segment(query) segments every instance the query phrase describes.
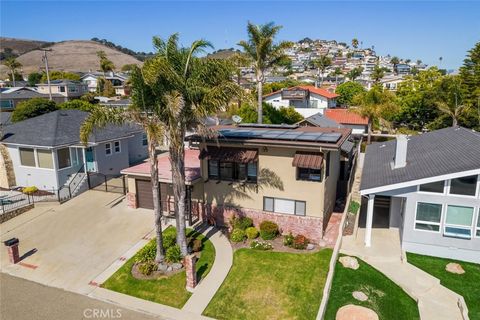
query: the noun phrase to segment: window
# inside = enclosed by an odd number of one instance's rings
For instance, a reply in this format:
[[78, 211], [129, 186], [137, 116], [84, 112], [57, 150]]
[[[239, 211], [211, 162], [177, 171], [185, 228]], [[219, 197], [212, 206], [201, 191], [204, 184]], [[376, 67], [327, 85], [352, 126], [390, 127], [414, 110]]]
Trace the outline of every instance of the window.
[[57, 157], [58, 161], [59, 169], [70, 167], [71, 165], [70, 151], [69, 148], [65, 148], [61, 149], [58, 149], [57, 152]]
[[234, 172], [233, 167], [233, 163], [229, 162], [220, 162], [220, 178], [223, 180], [233, 180], [234, 178], [233, 174]]
[[145, 134], [143, 134], [142, 139], [142, 144], [143, 146], [147, 146], [148, 144], [147, 135]]
[[257, 180], [257, 164], [256, 162], [252, 162], [247, 164], [247, 180], [249, 181], [256, 182]]
[[112, 154], [111, 143], [106, 143], [105, 146], [105, 153], [106, 155], [110, 155]]
[[77, 92], [78, 91], [76, 86], [68, 86], [68, 91], [71, 92]]
[[264, 197], [264, 203], [263, 210], [269, 212], [281, 213], [286, 214], [305, 216], [306, 212], [306, 202], [304, 201], [291, 200], [285, 199], [268, 197]]
[[442, 210], [442, 205], [438, 204], [418, 202], [417, 205], [415, 225], [415, 230], [421, 230], [432, 231], [436, 232], [440, 231], [440, 225]]
[[210, 178], [228, 181], [242, 181], [257, 182], [257, 163], [254, 162], [250, 163], [242, 163], [228, 162], [213, 160], [208, 160], [208, 173]]
[[465, 195], [470, 196], [474, 196], [476, 195], [476, 191], [477, 175], [472, 176], [464, 177], [453, 179], [451, 180], [450, 189], [450, 194]]
[[11, 100], [4, 100], [0, 101], [0, 108], [3, 109], [8, 109], [13, 108], [13, 101]]
[[59, 88], [60, 92], [65, 92], [65, 86], [60, 86]]
[[330, 169], [330, 153], [329, 151], [326, 155], [326, 160], [325, 160], [326, 162], [325, 173], [325, 177], [326, 179], [329, 175]]
[[218, 179], [219, 175], [218, 168], [218, 161], [214, 160], [209, 160], [208, 163], [208, 174], [209, 178], [213, 178]]
[[480, 237], [480, 207], [478, 210], [477, 220], [476, 229], [476, 236], [479, 237]]
[[32, 148], [19, 148], [20, 155], [21, 165], [26, 166], [34, 167], [36, 166], [34, 154], [34, 149]]
[[120, 141], [115, 141], [114, 143], [114, 147], [115, 153], [120, 153], [121, 151], [120, 145]]
[[297, 180], [316, 181], [322, 182], [321, 181], [321, 169], [299, 168], [297, 170]]
[[435, 182], [429, 183], [420, 185], [419, 190], [419, 191], [426, 192], [439, 193], [443, 193], [444, 191], [444, 187], [445, 181], [437, 181]]
[[445, 225], [444, 235], [446, 236], [462, 238], [470, 239], [472, 234], [472, 228], [473, 214], [474, 208], [461, 206], [447, 205], [447, 211]]
[[38, 167], [43, 168], [53, 169], [53, 163], [52, 152], [51, 150], [37, 149], [37, 157]]

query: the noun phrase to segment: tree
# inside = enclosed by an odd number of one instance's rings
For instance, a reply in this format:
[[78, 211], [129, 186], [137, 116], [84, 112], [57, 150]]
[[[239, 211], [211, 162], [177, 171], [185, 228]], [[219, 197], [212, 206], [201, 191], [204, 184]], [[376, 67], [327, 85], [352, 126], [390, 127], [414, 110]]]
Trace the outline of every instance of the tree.
[[126, 64], [122, 66], [121, 69], [122, 72], [128, 72], [132, 71], [135, 67], [137, 65], [133, 64]]
[[356, 49], [358, 48], [359, 42], [357, 38], [353, 38], [351, 42], [353, 48]]
[[[298, 122], [302, 120], [303, 116], [296, 111], [293, 107], [284, 107], [277, 109], [270, 104], [264, 102], [262, 109], [263, 113], [262, 117], [263, 123], [270, 124], [293, 124]], [[243, 104], [241, 108], [237, 110], [237, 114], [241, 117], [243, 123], [254, 123], [258, 119], [258, 115], [256, 109], [252, 106], [248, 104]]]
[[363, 71], [363, 67], [356, 67], [352, 69], [345, 75], [352, 81], [356, 81], [354, 80], [359, 77], [362, 73]]
[[82, 125], [80, 131], [80, 135], [82, 143], [87, 144], [89, 136], [93, 132], [95, 128], [103, 128], [110, 124], [121, 125], [127, 123], [134, 123], [142, 127], [147, 136], [147, 140], [150, 170], [150, 176], [152, 184], [153, 206], [155, 224], [156, 242], [156, 255], [155, 259], [156, 263], [163, 263], [165, 256], [165, 251], [163, 245], [162, 224], [162, 215], [159, 194], [158, 165], [156, 150], [157, 146], [162, 142], [164, 133], [162, 124], [157, 114], [158, 110], [155, 105], [155, 101], [152, 90], [145, 83], [142, 75], [140, 69], [136, 68], [132, 74], [132, 83], [134, 88], [132, 96], [132, 106], [126, 109], [99, 107], [94, 108], [89, 116]]
[[381, 67], [377, 64], [374, 68], [370, 76], [372, 80], [376, 83], [380, 82], [380, 81], [385, 75], [385, 68], [383, 67]]
[[[233, 66], [235, 70], [236, 81], [238, 86], [240, 87], [241, 85], [242, 73], [242, 68], [247, 67], [251, 65], [251, 61], [249, 57], [243, 53], [239, 52], [234, 53], [229, 59]], [[243, 93], [241, 93], [237, 98], [237, 104], [238, 108], [241, 108], [242, 103], [242, 99]]]
[[258, 123], [262, 123], [262, 102], [263, 100], [262, 87], [265, 80], [265, 73], [276, 66], [283, 64], [290, 59], [285, 53], [286, 49], [292, 46], [292, 42], [283, 41], [276, 43], [273, 41], [282, 27], [281, 26], [277, 26], [272, 22], [262, 25], [255, 25], [249, 22], [247, 26], [248, 40], [241, 40], [238, 44], [250, 58], [253, 62], [253, 67], [255, 71], [255, 78], [257, 86], [257, 91]]
[[458, 76], [445, 76], [440, 78], [437, 89], [437, 98], [436, 105], [438, 109], [452, 119], [452, 123], [453, 127], [458, 126], [459, 118], [468, 110], [467, 105], [463, 104], [463, 97], [461, 89], [461, 78]]
[[416, 65], [418, 66], [422, 64], [422, 60], [418, 59], [416, 61]]
[[341, 84], [337, 87], [335, 91], [339, 96], [337, 99], [337, 103], [341, 106], [350, 106], [352, 103], [355, 96], [363, 93], [366, 91], [364, 87], [360, 84], [356, 82], [349, 81]]
[[[80, 79], [80, 75], [75, 73], [70, 72], [66, 72], [53, 70], [54, 71], [49, 71], [49, 76], [51, 81], [54, 80], [66, 80], [79, 81]], [[41, 83], [46, 83], [47, 81], [47, 76], [45, 72], [42, 73]]]
[[395, 56], [391, 58], [390, 63], [394, 64], [393, 65], [393, 70], [396, 75], [397, 73], [397, 66], [400, 62], [400, 61], [398, 57]]
[[[178, 42], [178, 34], [174, 34], [165, 41], [155, 36], [153, 42], [157, 52], [154, 58], [147, 60], [141, 69], [146, 84], [153, 93], [155, 107], [154, 111], [162, 125], [163, 130], [169, 143], [169, 157], [172, 170], [172, 180], [176, 217], [177, 241], [183, 255], [187, 254], [187, 246], [185, 226], [186, 211], [185, 156], [185, 134], [187, 130], [195, 130], [200, 135], [207, 134], [208, 130], [205, 126], [204, 117], [215, 114], [225, 108], [230, 100], [238, 95], [240, 88], [232, 79], [233, 69], [228, 61], [216, 59], [202, 59], [197, 56], [212, 45], [204, 40], [198, 40], [193, 42], [190, 47], [179, 47]], [[135, 83], [131, 88], [135, 92]]]
[[28, 79], [27, 79], [29, 86], [33, 86], [32, 87], [41, 82], [42, 76], [42, 74], [41, 73], [33, 72], [28, 75]]
[[12, 113], [11, 118], [12, 122], [18, 122], [57, 110], [57, 105], [52, 101], [46, 99], [40, 98], [32, 98], [32, 99], [20, 102], [16, 107]]
[[342, 69], [340, 67], [336, 67], [332, 73], [331, 72], [331, 76], [335, 77], [335, 84], [339, 83], [338, 82], [338, 76], [343, 75]]
[[480, 42], [477, 42], [473, 48], [469, 50], [467, 56], [464, 60], [463, 66], [460, 69], [460, 77], [462, 84], [462, 93], [466, 104], [472, 107], [476, 106], [477, 110], [480, 110]]
[[104, 75], [105, 76], [107, 71], [112, 71], [116, 68], [115, 67], [112, 61], [108, 59], [108, 58], [105, 52], [103, 51], [99, 51], [98, 50], [97, 55], [99, 59], [100, 68]]
[[116, 94], [115, 90], [111, 81], [107, 80], [106, 79], [103, 86], [103, 90], [102, 95], [106, 97], [112, 97], [116, 95]]
[[326, 69], [327, 68], [332, 65], [332, 60], [328, 57], [325, 55], [321, 55], [320, 57], [316, 59], [312, 62], [315, 67], [317, 68], [318, 72], [318, 76], [321, 80], [320, 81], [320, 86], [322, 86], [324, 77], [323, 76], [324, 73]]
[[61, 109], [74, 109], [89, 112], [91, 112], [95, 106], [95, 105], [92, 104], [84, 100], [76, 99], [74, 100], [73, 100], [62, 103], [58, 106], [60, 110]]
[[16, 75], [18, 75], [17, 70], [18, 69], [22, 67], [22, 64], [19, 62], [13, 57], [9, 58], [4, 61], [4, 65], [10, 70], [10, 73], [12, 77], [13, 85], [15, 88], [16, 84]]

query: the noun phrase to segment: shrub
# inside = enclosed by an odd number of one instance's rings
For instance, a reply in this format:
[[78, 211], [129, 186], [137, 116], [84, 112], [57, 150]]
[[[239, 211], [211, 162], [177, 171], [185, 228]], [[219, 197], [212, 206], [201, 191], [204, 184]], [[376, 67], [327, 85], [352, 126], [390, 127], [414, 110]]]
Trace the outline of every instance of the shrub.
[[26, 100], [19, 103], [18, 104], [12, 113], [11, 118], [11, 122], [18, 122], [44, 114], [54, 111], [58, 109], [56, 103], [43, 98], [31, 98], [33, 99]]
[[137, 263], [143, 263], [150, 262], [154, 261], [156, 254], [156, 243], [155, 241], [151, 241], [138, 252], [136, 257], [135, 260]]
[[288, 233], [290, 234], [284, 236], [284, 239], [283, 243], [285, 246], [292, 247], [294, 242], [294, 235], [293, 237], [292, 233]]
[[35, 186], [29, 186], [31, 187], [26, 187], [22, 189], [22, 192], [25, 194], [32, 194], [38, 191], [38, 188]]
[[177, 263], [181, 261], [182, 260], [182, 256], [180, 248], [178, 245], [175, 245], [170, 247], [166, 250], [166, 254], [165, 258], [166, 262], [171, 263]]
[[245, 230], [248, 228], [253, 226], [253, 221], [251, 218], [245, 217], [241, 217], [234, 220], [234, 226], [233, 224], [234, 229], [238, 229]]
[[251, 242], [250, 247], [251, 249], [258, 250], [272, 250], [273, 248], [273, 247], [270, 243], [266, 242], [262, 242], [255, 240]]
[[203, 245], [201, 239], [194, 239], [192, 243], [192, 251], [195, 252], [200, 252], [202, 249]]
[[271, 221], [265, 220], [267, 221], [263, 221], [260, 225], [260, 235], [262, 239], [266, 240], [270, 240], [275, 239], [279, 232], [277, 224]]
[[254, 227], [248, 227], [245, 231], [246, 235], [248, 239], [253, 239], [257, 238], [259, 234], [258, 230]]
[[309, 243], [309, 241], [305, 236], [301, 235], [296, 235], [293, 242], [293, 248], [302, 250], [306, 249], [306, 248]]
[[148, 261], [150, 262], [146, 262], [139, 265], [139, 271], [144, 275], [150, 275], [152, 272], [157, 270], [157, 264], [152, 261]]
[[360, 207], [360, 204], [358, 202], [354, 201], [350, 201], [348, 211], [349, 212], [353, 214], [357, 214], [358, 211]]
[[246, 236], [245, 231], [241, 229], [234, 229], [231, 234], [230, 237], [231, 241], [236, 242], [241, 242], [245, 240]]
[[169, 250], [168, 249], [176, 244], [176, 229], [174, 228], [167, 228], [163, 233], [163, 246], [165, 250]]

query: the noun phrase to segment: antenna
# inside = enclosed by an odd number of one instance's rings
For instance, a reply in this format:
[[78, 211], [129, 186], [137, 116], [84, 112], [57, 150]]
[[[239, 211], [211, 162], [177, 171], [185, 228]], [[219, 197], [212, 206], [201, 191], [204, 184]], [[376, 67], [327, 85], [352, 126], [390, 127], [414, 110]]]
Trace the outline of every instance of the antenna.
[[237, 124], [241, 123], [243, 119], [239, 116], [238, 115], [234, 115], [233, 114], [232, 119], [235, 123], [236, 124]]

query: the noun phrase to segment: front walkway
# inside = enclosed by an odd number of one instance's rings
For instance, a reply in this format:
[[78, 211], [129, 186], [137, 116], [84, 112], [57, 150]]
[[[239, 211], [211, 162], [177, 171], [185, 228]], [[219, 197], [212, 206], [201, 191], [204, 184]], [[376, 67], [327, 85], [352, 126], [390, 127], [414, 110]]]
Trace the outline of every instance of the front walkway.
[[439, 279], [434, 277], [410, 264], [403, 258], [403, 254], [401, 250], [399, 229], [372, 229], [372, 242], [371, 247], [364, 247], [364, 238], [365, 228], [359, 228], [356, 234], [349, 236], [344, 236], [340, 252], [348, 255], [357, 256], [384, 274], [398, 285], [413, 298], [417, 301], [421, 319], [448, 320], [463, 320], [458, 304], [459, 295], [441, 285]]

